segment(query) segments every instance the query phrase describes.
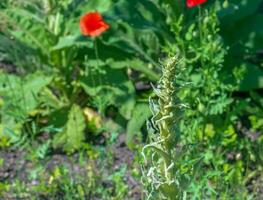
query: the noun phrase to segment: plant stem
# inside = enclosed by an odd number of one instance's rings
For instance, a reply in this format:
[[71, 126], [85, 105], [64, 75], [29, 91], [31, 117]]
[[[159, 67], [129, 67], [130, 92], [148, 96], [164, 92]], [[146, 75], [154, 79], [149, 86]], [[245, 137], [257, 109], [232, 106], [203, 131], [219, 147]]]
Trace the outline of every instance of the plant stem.
[[94, 39], [94, 47], [95, 53], [96, 63], [96, 67], [99, 71], [99, 56], [97, 42], [96, 36]]
[[[100, 87], [102, 86], [101, 73], [102, 75], [99, 63], [99, 55], [98, 48], [97, 39], [95, 36], [94, 41], [94, 47], [96, 62], [96, 69], [98, 73], [98, 86]], [[99, 103], [98, 110], [99, 108], [99, 112], [100, 114], [104, 113], [100, 111], [102, 110], [101, 104], [102, 106], [101, 102], [102, 102], [100, 98], [99, 99]], [[96, 89], [96, 93], [100, 91], [98, 90], [97, 89], [98, 89], [97, 86], [93, 86], [96, 88], [95, 91]]]

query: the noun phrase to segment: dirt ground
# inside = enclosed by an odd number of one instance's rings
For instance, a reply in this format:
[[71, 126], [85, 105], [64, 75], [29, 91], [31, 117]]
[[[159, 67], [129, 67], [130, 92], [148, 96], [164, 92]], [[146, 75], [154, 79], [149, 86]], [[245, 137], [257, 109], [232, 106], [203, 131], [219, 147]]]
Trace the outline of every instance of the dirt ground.
[[[2, 160], [2, 165], [0, 169], [0, 183], [3, 182], [12, 184], [16, 179], [22, 182], [29, 188], [35, 186], [39, 184], [39, 179], [32, 180], [30, 177], [30, 173], [37, 168], [40, 163], [44, 168], [44, 173], [46, 177], [46, 182], [48, 182], [48, 178], [56, 166], [60, 166], [62, 165], [69, 169], [69, 173], [71, 177], [87, 177], [86, 165], [79, 163], [80, 154], [67, 155], [62, 153], [53, 153], [45, 158], [39, 163], [35, 163], [27, 158], [28, 154], [25, 150], [21, 150], [16, 148], [10, 148], [6, 149], [0, 149], [0, 157]], [[123, 164], [127, 165], [127, 169], [132, 168], [134, 168], [133, 163], [134, 158], [133, 153], [129, 150], [125, 144], [124, 139], [124, 135], [120, 135], [115, 144], [105, 151], [111, 151], [112, 155], [111, 160], [106, 161], [111, 163], [111, 168], [105, 168], [102, 170], [110, 170], [103, 173], [110, 175], [114, 171], [120, 170]], [[140, 200], [141, 198], [140, 180], [136, 180], [131, 174], [129, 170], [126, 170], [125, 174], [123, 178], [124, 181], [128, 187], [128, 192], [127, 199], [132, 200]], [[111, 183], [101, 180], [101, 184], [105, 187], [112, 187]], [[8, 193], [3, 199], [11, 199], [9, 200], [18, 199], [12, 197], [12, 192]], [[87, 157], [82, 160], [87, 163], [90, 161]], [[47, 199], [49, 198], [42, 197], [39, 199]], [[99, 168], [99, 163], [96, 164]], [[98, 199], [95, 196], [94, 199]]]

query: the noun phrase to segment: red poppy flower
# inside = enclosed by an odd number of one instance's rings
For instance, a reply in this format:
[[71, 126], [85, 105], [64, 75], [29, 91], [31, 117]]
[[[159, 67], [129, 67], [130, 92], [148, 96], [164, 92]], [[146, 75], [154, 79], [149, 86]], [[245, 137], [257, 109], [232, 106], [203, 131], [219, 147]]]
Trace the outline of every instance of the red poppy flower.
[[109, 25], [103, 21], [103, 19], [99, 12], [90, 12], [81, 17], [80, 22], [80, 27], [81, 33], [85, 36], [98, 36], [100, 35], [109, 28]]
[[187, 7], [190, 7], [188, 8], [193, 7], [204, 3], [208, 0], [186, 0], [186, 3]]

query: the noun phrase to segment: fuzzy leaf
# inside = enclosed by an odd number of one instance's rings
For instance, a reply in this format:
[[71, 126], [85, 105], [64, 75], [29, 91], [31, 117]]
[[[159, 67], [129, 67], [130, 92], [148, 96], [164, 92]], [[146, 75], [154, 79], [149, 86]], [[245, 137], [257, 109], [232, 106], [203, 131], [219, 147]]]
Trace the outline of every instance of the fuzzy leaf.
[[148, 104], [142, 103], [136, 105], [133, 111], [131, 120], [129, 120], [127, 127], [126, 143], [130, 146], [132, 145], [132, 140], [135, 134], [139, 133], [140, 130], [145, 123], [147, 119], [151, 116], [151, 112], [149, 108]]
[[79, 106], [74, 104], [71, 108], [70, 113], [69, 111], [68, 119], [67, 123], [65, 127], [65, 131], [62, 132], [55, 137], [53, 143], [54, 147], [62, 147], [68, 152], [73, 152], [73, 151], [81, 148], [83, 143], [83, 141], [85, 138], [84, 132], [85, 128], [85, 119], [82, 111], [80, 107]]

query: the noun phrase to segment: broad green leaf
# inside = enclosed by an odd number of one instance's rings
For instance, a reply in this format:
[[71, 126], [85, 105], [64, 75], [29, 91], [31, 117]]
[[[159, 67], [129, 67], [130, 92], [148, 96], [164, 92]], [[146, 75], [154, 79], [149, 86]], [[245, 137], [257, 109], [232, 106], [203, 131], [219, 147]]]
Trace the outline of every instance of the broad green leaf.
[[3, 96], [7, 94], [7, 93], [14, 92], [13, 89], [18, 87], [20, 79], [18, 76], [14, 75], [7, 74], [3, 72], [0, 71], [0, 95]]
[[146, 75], [146, 77], [153, 81], [155, 81], [159, 80], [160, 77], [159, 74], [152, 69], [144, 62], [138, 59], [132, 59], [134, 60], [127, 59], [123, 61], [120, 61], [108, 60], [108, 65], [112, 67], [110, 68], [117, 68], [115, 69], [122, 68], [131, 68], [137, 71], [139, 71]]
[[[30, 111], [35, 108], [38, 104], [38, 95], [39, 93], [42, 89], [44, 87], [50, 83], [52, 79], [51, 77], [48, 77], [40, 73], [34, 73], [36, 74], [32, 74], [28, 75], [24, 81], [22, 79], [21, 81], [22, 85], [24, 82], [24, 84], [21, 89], [24, 96], [24, 97], [21, 98], [25, 98], [26, 110]], [[18, 87], [17, 89], [19, 89]]]
[[263, 18], [263, 14], [255, 14], [246, 17], [241, 20], [235, 22], [235, 23], [228, 27], [222, 27], [223, 31], [222, 34], [224, 38], [225, 42], [227, 42], [231, 47], [231, 53], [237, 54], [235, 56], [239, 56], [242, 50], [244, 54], [246, 49], [247, 52], [247, 48], [254, 50], [260, 50], [261, 48], [260, 44], [262, 43], [263, 28], [262, 25]]
[[244, 64], [242, 65], [246, 68], [246, 72], [242, 81], [240, 85], [240, 90], [243, 91], [248, 91], [250, 90], [263, 88], [263, 70], [259, 67], [255, 65], [246, 63], [248, 64]]
[[133, 29], [150, 30], [152, 30], [159, 34], [163, 36], [167, 36], [167, 33], [169, 33], [169, 28], [165, 23], [165, 16], [160, 9], [157, 4], [152, 1], [148, 1], [134, 0], [132, 1], [120, 0], [106, 13], [107, 15], [111, 19], [115, 22], [120, 20], [126, 22], [131, 25], [132, 25]]
[[65, 129], [64, 131], [56, 135], [53, 141], [53, 146], [56, 147], [62, 147], [68, 152], [73, 152], [73, 151], [81, 148], [82, 147], [85, 136], [84, 129], [85, 131], [85, 118], [81, 109], [78, 105], [74, 104], [75, 105], [72, 105], [71, 109], [68, 115], [68, 120], [66, 124]]
[[17, 8], [12, 8], [4, 10], [4, 12], [1, 12], [1, 15], [4, 16], [12, 27], [16, 27], [16, 29], [10, 29], [11, 36], [12, 35], [16, 38], [30, 46], [34, 46], [37, 48], [41, 49], [43, 53], [48, 49], [50, 44], [54, 43], [53, 38], [51, 33], [45, 29], [45, 19], [44, 21], [45, 16], [43, 16], [41, 12], [35, 13], [31, 11], [22, 8], [16, 7]]
[[96, 70], [96, 71], [89, 68], [87, 70], [87, 75], [80, 78], [80, 84], [88, 95], [95, 97], [100, 103], [104, 107], [111, 105], [113, 105], [119, 108], [120, 113], [128, 119], [131, 115], [131, 112], [134, 106], [135, 102], [135, 89], [132, 83], [128, 78], [126, 74], [120, 69], [113, 69], [107, 66], [101, 66], [100, 71]]
[[45, 87], [45, 89], [44, 87], [40, 93], [40, 101], [43, 102], [44, 105], [47, 106], [57, 109], [61, 108], [62, 106], [63, 108], [64, 102], [55, 95], [53, 94], [52, 90], [48, 89], [50, 88]]
[[84, 140], [85, 138], [84, 129], [85, 131], [85, 118], [81, 109], [78, 105], [73, 105], [71, 109], [68, 117], [68, 121], [66, 127], [67, 142], [65, 146], [65, 149], [69, 151], [70, 151], [81, 148]]
[[47, 86], [51, 82], [52, 78], [46, 76], [40, 72], [35, 72], [37, 73], [27, 75], [24, 79], [13, 75], [0, 74], [0, 94], [2, 93], [4, 101], [4, 105], [3, 110], [5, 113], [18, 119], [25, 119], [27, 115], [37, 107], [40, 102], [38, 96], [43, 87]]
[[140, 130], [145, 123], [146, 121], [152, 114], [147, 103], [140, 103], [136, 105], [132, 113], [132, 116], [128, 123], [127, 128], [126, 142], [131, 148], [133, 141], [132, 140], [134, 136], [140, 132]]
[[261, 0], [252, 0], [254, 1], [248, 0], [233, 0], [229, 1], [229, 6], [226, 8], [219, 11], [218, 15], [223, 24], [230, 25], [228, 24], [236, 23], [234, 22], [242, 19], [257, 12], [258, 12], [259, 7], [262, 2]]
[[60, 37], [58, 42], [54, 47], [53, 45], [52, 50], [59, 50], [64, 48], [68, 48], [73, 46], [77, 43], [76, 42], [78, 35], [67, 35], [69, 36]]
[[68, 120], [68, 116], [70, 111], [70, 107], [61, 107], [61, 108], [56, 110], [52, 112], [48, 115], [48, 122], [49, 126], [53, 126], [54, 128], [59, 129], [63, 128], [66, 124]]
[[62, 49], [66, 48], [70, 48], [74, 46], [76, 46], [80, 47], [80, 46], [84, 47], [88, 47], [92, 48], [92, 44], [91, 40], [85, 39], [87, 38], [80, 36], [82, 35], [77, 34], [75, 35], [71, 35], [60, 37], [58, 43], [50, 49], [53, 51]]

